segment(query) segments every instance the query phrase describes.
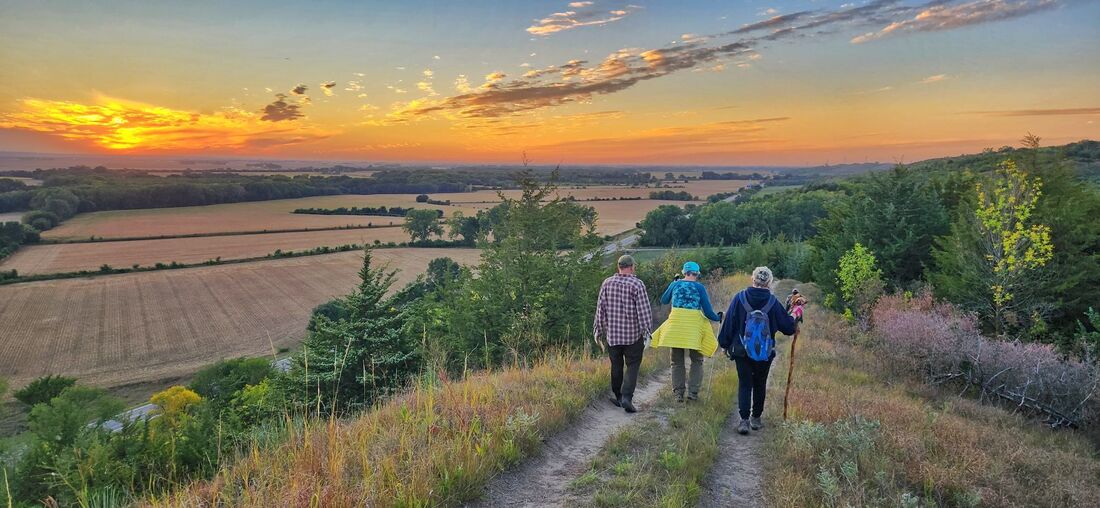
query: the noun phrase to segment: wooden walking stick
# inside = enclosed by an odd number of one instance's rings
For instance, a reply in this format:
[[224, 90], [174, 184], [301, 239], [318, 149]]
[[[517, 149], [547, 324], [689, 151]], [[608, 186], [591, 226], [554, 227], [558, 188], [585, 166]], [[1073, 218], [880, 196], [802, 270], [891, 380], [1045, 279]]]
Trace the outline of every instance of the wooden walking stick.
[[795, 350], [795, 346], [801, 330], [796, 330], [796, 331], [792, 338], [791, 345], [789, 363], [788, 374], [784, 400], [783, 419], [787, 421], [788, 413], [788, 405], [792, 380], [794, 360]]
[[[790, 350], [788, 374], [784, 400], [783, 419], [787, 421], [788, 411], [788, 404], [792, 380], [796, 343], [800, 333], [800, 327], [797, 327], [798, 323], [796, 321], [796, 331], [792, 338]], [[802, 313], [801, 304], [794, 308], [792, 317], [798, 319], [802, 317]]]

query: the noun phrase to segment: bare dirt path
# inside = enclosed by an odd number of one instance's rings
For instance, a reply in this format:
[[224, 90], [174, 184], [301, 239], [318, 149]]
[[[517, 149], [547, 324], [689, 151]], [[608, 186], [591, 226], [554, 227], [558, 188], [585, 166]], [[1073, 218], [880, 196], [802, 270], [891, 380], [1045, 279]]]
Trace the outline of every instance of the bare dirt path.
[[719, 454], [703, 483], [703, 489], [697, 506], [701, 508], [714, 508], [734, 506], [743, 507], [764, 506], [760, 482], [760, 455], [764, 437], [761, 433], [770, 431], [765, 420], [766, 427], [761, 431], [742, 436], [737, 433], [737, 427], [740, 420], [734, 407], [719, 440]]
[[525, 461], [518, 467], [504, 472], [491, 481], [481, 499], [466, 505], [473, 507], [547, 507], [568, 505], [567, 500], [570, 482], [583, 473], [608, 439], [637, 418], [644, 417], [650, 403], [658, 398], [661, 389], [669, 386], [669, 370], [665, 369], [640, 381], [635, 393], [634, 401], [640, 412], [632, 415], [614, 406], [604, 396], [594, 400], [576, 422], [544, 443], [539, 455]]

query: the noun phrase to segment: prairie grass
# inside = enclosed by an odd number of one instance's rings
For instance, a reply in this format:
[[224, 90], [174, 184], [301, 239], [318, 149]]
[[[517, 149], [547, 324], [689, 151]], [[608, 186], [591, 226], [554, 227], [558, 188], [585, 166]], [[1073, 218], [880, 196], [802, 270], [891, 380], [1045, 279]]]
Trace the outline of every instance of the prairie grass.
[[[312, 506], [454, 506], [477, 497], [490, 477], [536, 451], [542, 438], [558, 430], [574, 419], [597, 394], [607, 391], [607, 360], [602, 358], [579, 358], [562, 354], [527, 368], [516, 367], [470, 375], [464, 380], [424, 384], [357, 417], [346, 421], [315, 419], [291, 431], [287, 443], [271, 448], [254, 447], [244, 452], [209, 481], [198, 482], [169, 495], [144, 502], [151, 506]], [[658, 363], [651, 359], [643, 364], [643, 372], [650, 372]]]
[[[589, 470], [571, 483], [576, 505], [601, 507], [630, 506], [694, 506], [701, 492], [700, 484], [717, 456], [719, 435], [736, 402], [737, 377], [731, 363], [718, 355], [706, 362], [707, 370], [699, 401], [681, 404], [673, 401], [670, 389], [638, 420], [613, 437], [592, 462]], [[662, 350], [662, 354], [649, 355], [668, 361], [668, 351]]]
[[[913, 379], [896, 375], [883, 356], [859, 345], [859, 335], [836, 315], [815, 307], [809, 310], [798, 346], [790, 405], [791, 420], [768, 436], [764, 492], [769, 506], [1100, 506], [1100, 461], [1092, 444], [1081, 433], [1050, 430], [1032, 419], [947, 392]], [[773, 400], [782, 400], [783, 382], [773, 376]], [[778, 418], [782, 411], [781, 402], [767, 407], [770, 414]], [[782, 366], [776, 374], [786, 374], [786, 354], [779, 355]], [[790, 348], [786, 341], [779, 346], [783, 354]]]

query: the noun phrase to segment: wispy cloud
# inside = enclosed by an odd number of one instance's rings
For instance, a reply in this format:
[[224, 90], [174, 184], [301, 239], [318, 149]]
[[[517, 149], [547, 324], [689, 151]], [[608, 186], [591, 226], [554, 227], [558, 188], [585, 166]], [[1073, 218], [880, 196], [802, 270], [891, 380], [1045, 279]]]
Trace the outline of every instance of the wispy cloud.
[[305, 84], [299, 84], [291, 89], [291, 93], [295, 95], [303, 95], [307, 92], [308, 88]]
[[538, 36], [545, 36], [555, 33], [576, 28], [605, 25], [622, 19], [639, 9], [639, 6], [629, 5], [620, 9], [605, 10], [595, 8], [592, 1], [568, 3], [569, 10], [554, 13], [535, 21], [536, 22], [525, 30], [529, 33]]
[[1100, 107], [1084, 107], [1082, 108], [1064, 108], [1008, 110], [984, 111], [971, 111], [966, 113], [997, 117], [1013, 117], [1036, 116], [1064, 116], [1087, 115], [1100, 115]]
[[935, 75], [929, 76], [919, 81], [920, 84], [932, 84], [944, 81], [951, 77], [946, 74], [939, 74]]
[[[271, 104], [283, 103], [269, 113], [268, 108], [259, 113], [230, 107], [210, 114], [179, 110], [103, 96], [97, 98], [90, 104], [29, 98], [21, 100], [19, 111], [0, 115], [0, 128], [24, 130], [45, 133], [94, 147], [117, 151], [136, 149], [167, 151], [256, 149], [302, 143], [326, 137], [330, 134], [315, 127], [297, 122], [282, 122], [300, 117], [296, 105], [286, 103], [284, 94]], [[281, 117], [269, 117], [271, 112]]]
[[[596, 96], [620, 92], [645, 81], [662, 77], [679, 71], [703, 68], [720, 71], [728, 63], [747, 68], [748, 62], [737, 58], [758, 59], [761, 51], [774, 43], [826, 36], [846, 30], [864, 29], [869, 26], [889, 25], [920, 17], [920, 13], [950, 8], [955, 12], [983, 13], [940, 29], [967, 25], [1007, 17], [1005, 8], [1019, 16], [1039, 10], [1055, 0], [985, 0], [957, 3], [950, 0], [934, 0], [914, 7], [896, 0], [874, 0], [862, 5], [783, 14], [719, 34], [690, 36], [663, 47], [654, 49], [624, 48], [598, 61], [574, 59], [565, 63], [527, 71], [521, 77], [508, 79], [498, 72], [486, 77], [486, 83], [479, 88], [441, 99], [416, 101], [404, 104], [389, 113], [390, 121], [406, 121], [437, 113], [450, 117], [469, 118], [499, 117], [567, 104], [590, 101]], [[932, 83], [949, 77], [945, 75], [926, 78], [925, 83]], [[1017, 7], [1001, 7], [999, 16], [988, 12], [1000, 5], [1009, 5]], [[1020, 8], [1019, 4], [1033, 5], [1030, 11]]]
[[336, 85], [336, 81], [328, 81], [320, 83], [321, 89], [325, 96], [331, 97], [335, 95], [333, 90]]
[[931, 2], [927, 4], [909, 19], [892, 22], [878, 31], [865, 33], [852, 39], [851, 42], [857, 44], [910, 32], [924, 32], [948, 30], [995, 21], [1009, 20], [1056, 7], [1060, 2], [1056, 0], [974, 0], [958, 4], [948, 1]]

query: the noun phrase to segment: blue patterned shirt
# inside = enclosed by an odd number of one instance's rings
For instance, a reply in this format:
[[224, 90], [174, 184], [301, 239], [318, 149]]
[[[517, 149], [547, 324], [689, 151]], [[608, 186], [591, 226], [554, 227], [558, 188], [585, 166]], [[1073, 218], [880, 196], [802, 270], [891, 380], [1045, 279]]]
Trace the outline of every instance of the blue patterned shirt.
[[678, 280], [672, 282], [661, 297], [661, 305], [672, 303], [672, 307], [701, 310], [710, 321], [719, 321], [719, 317], [713, 309], [706, 288], [702, 283], [696, 281]]

